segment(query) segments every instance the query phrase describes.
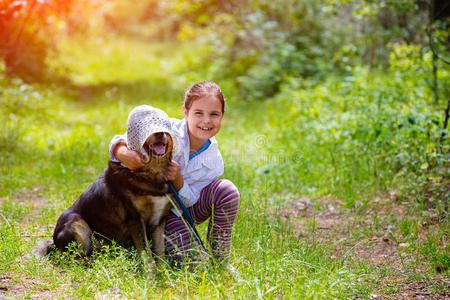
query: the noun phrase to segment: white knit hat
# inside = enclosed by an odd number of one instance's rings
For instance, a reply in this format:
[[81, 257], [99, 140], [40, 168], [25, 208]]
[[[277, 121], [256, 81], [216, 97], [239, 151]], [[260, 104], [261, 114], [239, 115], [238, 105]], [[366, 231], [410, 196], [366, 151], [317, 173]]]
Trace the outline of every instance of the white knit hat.
[[172, 154], [175, 155], [179, 152], [179, 142], [175, 134], [173, 134], [168, 116], [163, 110], [147, 105], [141, 105], [134, 108], [129, 114], [127, 124], [127, 143], [128, 149], [142, 153], [144, 157], [148, 157], [148, 153], [143, 148], [145, 142], [151, 134], [159, 132], [166, 132], [171, 136], [173, 143], [173, 147]]

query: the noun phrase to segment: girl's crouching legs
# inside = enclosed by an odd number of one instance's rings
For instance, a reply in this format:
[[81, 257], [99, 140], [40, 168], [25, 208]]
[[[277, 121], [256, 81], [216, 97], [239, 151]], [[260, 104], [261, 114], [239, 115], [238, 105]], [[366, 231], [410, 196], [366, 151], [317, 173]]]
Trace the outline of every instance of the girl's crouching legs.
[[177, 216], [172, 212], [170, 212], [167, 218], [166, 224], [165, 251], [166, 257], [170, 263], [175, 266], [186, 263], [188, 264], [200, 261], [203, 256], [207, 260], [207, 254], [202, 251], [200, 245], [182, 218]]
[[[227, 259], [231, 251], [232, 233], [234, 223], [239, 207], [239, 192], [235, 185], [230, 181], [226, 179], [219, 179], [208, 186], [209, 190], [208, 192], [212, 201], [212, 214], [209, 223], [207, 237], [211, 247], [213, 257], [220, 260], [223, 259]], [[203, 193], [206, 188], [201, 192]]]
[[[228, 258], [231, 248], [232, 232], [233, 226], [239, 207], [239, 193], [236, 187], [231, 181], [224, 179], [214, 181], [201, 190], [199, 199], [193, 206], [188, 208], [196, 225], [200, 224], [209, 219], [207, 238], [212, 251], [213, 257], [217, 259], [224, 259]], [[176, 216], [173, 212], [169, 212], [166, 223], [165, 242], [166, 254], [169, 260], [174, 263], [199, 261], [202, 257], [207, 259], [208, 255], [202, 251], [199, 243], [193, 235], [190, 229], [182, 218]]]

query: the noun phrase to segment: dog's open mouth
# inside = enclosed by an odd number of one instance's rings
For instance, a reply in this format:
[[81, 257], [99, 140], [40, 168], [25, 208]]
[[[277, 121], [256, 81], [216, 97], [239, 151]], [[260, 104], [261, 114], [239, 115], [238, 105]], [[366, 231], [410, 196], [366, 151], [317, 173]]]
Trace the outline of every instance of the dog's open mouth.
[[150, 135], [147, 139], [143, 146], [145, 151], [148, 155], [145, 160], [146, 164], [150, 161], [151, 157], [160, 157], [158, 158], [164, 157], [167, 153], [171, 151], [171, 136], [167, 133], [162, 132], [158, 132]]
[[158, 143], [152, 144], [150, 148], [151, 148], [152, 155], [153, 154], [157, 156], [163, 156], [166, 152], [167, 144], [160, 142]]

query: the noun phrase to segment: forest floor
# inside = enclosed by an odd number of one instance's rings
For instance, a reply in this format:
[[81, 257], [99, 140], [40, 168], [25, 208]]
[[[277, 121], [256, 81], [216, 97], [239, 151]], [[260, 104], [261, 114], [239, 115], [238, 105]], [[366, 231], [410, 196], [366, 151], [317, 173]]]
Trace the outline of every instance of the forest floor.
[[[375, 199], [365, 210], [351, 210], [344, 207], [344, 202], [331, 196], [315, 199], [305, 198], [294, 198], [288, 203], [279, 208], [270, 210], [271, 215], [292, 226], [299, 239], [307, 243], [330, 249], [331, 258], [335, 260], [342, 260], [346, 264], [362, 263], [377, 269], [381, 277], [377, 280], [377, 286], [369, 298], [376, 299], [394, 298], [399, 299], [450, 299], [449, 282], [448, 278], [437, 270], [437, 274], [426, 280], [414, 279], [414, 274], [427, 272], [426, 266], [415, 263], [424, 259], [421, 254], [406, 250], [412, 246], [408, 243], [399, 243], [390, 230], [391, 223], [393, 216], [398, 219], [421, 219], [420, 230], [416, 243], [421, 244], [426, 243], [426, 237], [433, 234], [440, 226], [440, 218], [431, 210], [426, 218], [411, 214], [408, 204], [399, 203], [396, 191], [392, 191]], [[35, 278], [19, 277], [9, 274], [0, 276], [0, 299], [22, 297], [31, 290], [35, 290], [32, 299], [43, 299], [58, 298], [64, 286], [54, 290], [45, 288], [45, 279], [40, 280]], [[51, 205], [49, 200], [39, 194], [42, 187], [37, 187], [31, 190], [23, 192], [12, 199], [18, 203], [27, 203], [31, 205], [21, 224], [24, 239], [37, 238], [32, 232], [44, 232], [47, 228], [36, 228], [32, 221], [39, 216], [40, 212]], [[97, 293], [96, 298], [104, 299], [121, 295], [112, 293], [105, 295]], [[30, 256], [26, 255], [19, 260], [29, 260]], [[38, 235], [38, 239], [49, 237]], [[448, 244], [448, 235], [444, 244]], [[1, 205], [4, 198], [0, 198]]]
[[[282, 220], [292, 225], [297, 233], [299, 238], [307, 243], [320, 245], [331, 249], [331, 257], [336, 260], [341, 260], [347, 263], [364, 263], [376, 269], [380, 275], [375, 292], [369, 296], [373, 299], [381, 298], [410, 299], [450, 299], [450, 282], [448, 277], [441, 273], [438, 266], [437, 274], [426, 280], [414, 279], [414, 274], [426, 273], [428, 266], [416, 263], [424, 260], [423, 255], [414, 251], [415, 247], [407, 242], [399, 242], [394, 234], [390, 230], [393, 218], [398, 220], [407, 219], [416, 221], [420, 220], [420, 232], [415, 240], [415, 244], [425, 244], [428, 236], [433, 235], [441, 226], [441, 219], [431, 207], [427, 212], [425, 218], [421, 218], [418, 212], [411, 212], [409, 205], [400, 203], [395, 190], [374, 199], [366, 208], [360, 210], [356, 209], [351, 210], [344, 207], [344, 202], [331, 196], [317, 199], [298, 198], [276, 211], [271, 211], [274, 216], [281, 216]], [[447, 235], [444, 244], [448, 244], [450, 239]], [[442, 290], [438, 294], [435, 290]]]

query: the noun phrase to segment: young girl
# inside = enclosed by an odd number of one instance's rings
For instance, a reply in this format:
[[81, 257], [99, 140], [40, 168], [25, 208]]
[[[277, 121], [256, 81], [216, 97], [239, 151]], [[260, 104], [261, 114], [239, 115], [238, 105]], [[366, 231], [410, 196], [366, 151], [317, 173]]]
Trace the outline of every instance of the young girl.
[[[225, 179], [214, 180], [223, 174], [224, 168], [223, 161], [214, 136], [219, 132], [224, 113], [225, 100], [221, 90], [218, 85], [212, 82], [201, 82], [193, 85], [186, 93], [183, 106], [184, 120], [170, 118], [173, 133], [178, 137], [180, 144], [180, 151], [173, 159], [169, 168], [168, 179], [178, 192], [196, 224], [201, 224], [209, 218], [207, 237], [211, 247], [213, 256], [217, 259], [226, 259], [230, 254], [233, 224], [239, 207], [239, 192], [233, 183]], [[198, 243], [176, 211], [172, 210], [169, 214], [167, 219], [165, 237], [166, 253], [170, 259], [182, 260], [190, 249], [198, 248]], [[112, 161], [120, 161], [132, 170], [143, 166], [141, 155], [137, 152], [127, 149], [124, 136], [115, 136], [110, 144], [110, 157]]]

